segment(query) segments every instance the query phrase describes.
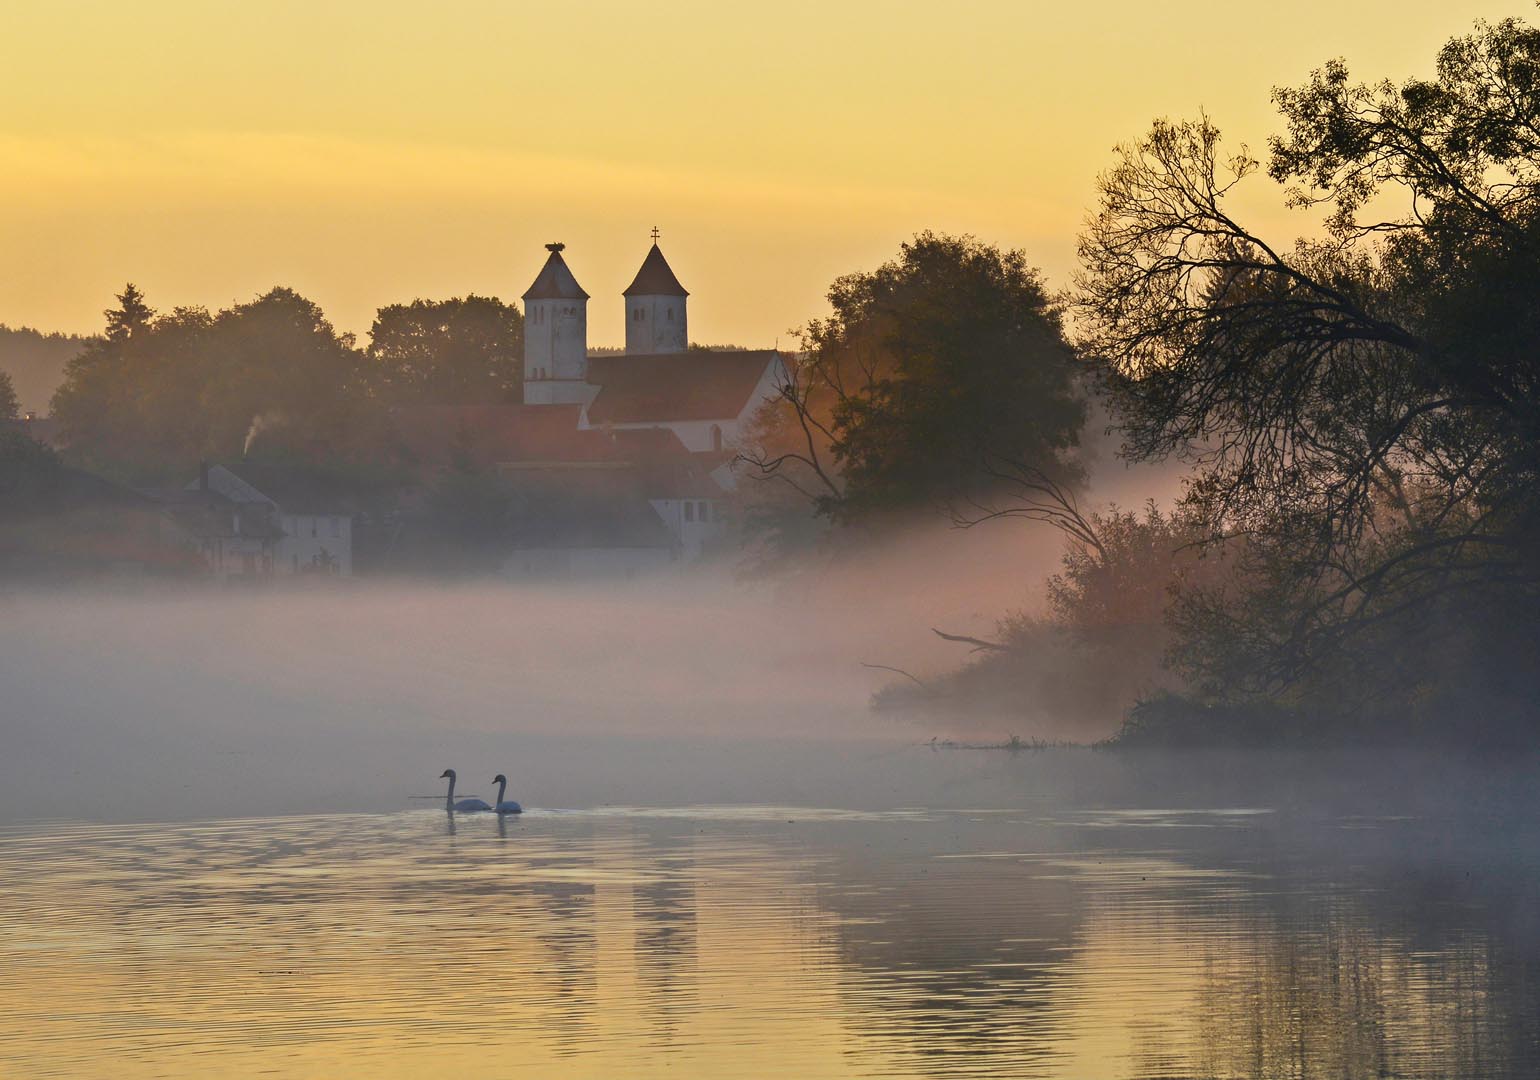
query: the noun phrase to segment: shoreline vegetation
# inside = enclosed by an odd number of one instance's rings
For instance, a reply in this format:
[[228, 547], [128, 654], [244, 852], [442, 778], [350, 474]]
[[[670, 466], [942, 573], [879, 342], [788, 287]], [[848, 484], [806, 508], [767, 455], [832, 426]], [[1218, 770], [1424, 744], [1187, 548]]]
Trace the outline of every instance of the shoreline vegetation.
[[1013, 734], [999, 742], [972, 742], [934, 736], [922, 745], [932, 750], [1000, 750], [1015, 754], [1025, 752], [1039, 752], [1058, 749], [1086, 749], [1087, 744], [1066, 740], [1051, 740], [1032, 737], [1025, 739]]

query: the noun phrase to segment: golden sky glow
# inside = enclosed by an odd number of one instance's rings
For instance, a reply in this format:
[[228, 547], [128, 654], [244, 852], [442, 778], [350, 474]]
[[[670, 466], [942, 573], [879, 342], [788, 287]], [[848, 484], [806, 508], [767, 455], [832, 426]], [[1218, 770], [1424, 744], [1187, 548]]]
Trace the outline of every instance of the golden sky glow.
[[[1118, 0], [1047, 5], [1018, 0], [923, 5], [892, 0], [786, 0], [753, 6], [693, 0], [516, 3], [509, 0], [269, 0], [261, 5], [217, 0], [10, 0], [0, 12], [0, 322], [82, 332], [97, 330], [112, 294], [133, 279], [156, 306], [223, 305], [287, 283], [319, 302], [342, 328], [364, 332], [381, 303], [470, 292], [517, 298], [540, 267], [543, 242], [564, 240], [576, 277], [590, 293], [590, 343], [621, 343], [620, 293], [641, 261], [653, 224], [691, 300], [693, 339], [766, 346], [823, 308], [821, 296], [834, 275], [875, 265], [920, 228], [962, 231], [1027, 251], [1057, 286], [1068, 282], [1077, 230], [1114, 143], [1138, 137], [1153, 118], [1207, 111], [1228, 136], [1259, 148], [1274, 125], [1267, 92], [1339, 54], [1364, 78], [1429, 73], [1437, 46], [1479, 18], [1532, 15], [1516, 0], [1300, 0], [1288, 5]], [[1281, 219], [1271, 182], [1260, 180], [1254, 203]]]

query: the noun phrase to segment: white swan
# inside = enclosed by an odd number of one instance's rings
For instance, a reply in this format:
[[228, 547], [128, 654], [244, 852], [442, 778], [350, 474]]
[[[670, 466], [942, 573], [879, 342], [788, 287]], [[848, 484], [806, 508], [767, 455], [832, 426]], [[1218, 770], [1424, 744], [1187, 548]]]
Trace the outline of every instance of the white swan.
[[498, 774], [493, 781], [499, 785], [498, 797], [494, 809], [500, 814], [517, 814], [522, 813], [522, 807], [518, 802], [505, 800], [504, 796], [506, 791], [507, 782], [506, 775]]
[[463, 799], [458, 802], [454, 801], [454, 792], [456, 781], [456, 772], [452, 769], [447, 769], [441, 774], [441, 778], [447, 778], [449, 782], [448, 791], [446, 797], [446, 810], [452, 812], [464, 812], [487, 811], [493, 809], [489, 804], [478, 798], [471, 798]]

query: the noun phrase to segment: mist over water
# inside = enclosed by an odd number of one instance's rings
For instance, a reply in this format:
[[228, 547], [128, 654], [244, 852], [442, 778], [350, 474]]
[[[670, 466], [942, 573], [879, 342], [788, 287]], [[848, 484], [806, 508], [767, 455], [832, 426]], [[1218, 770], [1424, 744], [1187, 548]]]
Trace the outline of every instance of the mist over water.
[[[823, 561], [771, 583], [708, 572], [584, 584], [338, 582], [306, 589], [176, 588], [16, 589], [0, 596], [0, 961], [0, 1073], [45, 1077], [309, 1076], [471, 1073], [491, 1059], [556, 1080], [609, 1076], [1032, 1077], [1464, 1076], [1519, 1080], [1540, 1067], [1540, 816], [1533, 761], [1471, 762], [1416, 752], [1124, 753], [1072, 748], [1020, 753], [932, 748], [930, 736], [1100, 738], [1120, 716], [1063, 719], [1021, 700], [1010, 719], [874, 713], [869, 696], [895, 675], [861, 666], [878, 662], [929, 675], [967, 660], [930, 628], [988, 636], [1006, 610], [1035, 607], [1059, 556], [1058, 536], [1005, 521], [967, 531], [917, 526], [856, 558]], [[493, 797], [492, 774], [506, 772], [523, 817], [443, 813], [443, 768], [459, 770], [459, 794]]]
[[[928, 577], [910, 572], [931, 541], [918, 539], [867, 562], [859, 573], [823, 573], [791, 587], [774, 588], [711, 575], [549, 586], [381, 584], [262, 591], [235, 589], [22, 590], [0, 597], [0, 721], [9, 750], [0, 760], [0, 818], [72, 816], [112, 820], [394, 808], [405, 794], [433, 792], [443, 767], [459, 767], [467, 785], [503, 770], [553, 804], [609, 795], [618, 757], [639, 769], [648, 754], [619, 747], [673, 744], [705, 749], [722, 740], [917, 740], [936, 732], [867, 712], [867, 697], [891, 675], [862, 668], [861, 661], [922, 665], [954, 662], [958, 649], [932, 637], [929, 625], [986, 630], [987, 598], [935, 559]], [[558, 746], [575, 755], [558, 780], [548, 759]]]

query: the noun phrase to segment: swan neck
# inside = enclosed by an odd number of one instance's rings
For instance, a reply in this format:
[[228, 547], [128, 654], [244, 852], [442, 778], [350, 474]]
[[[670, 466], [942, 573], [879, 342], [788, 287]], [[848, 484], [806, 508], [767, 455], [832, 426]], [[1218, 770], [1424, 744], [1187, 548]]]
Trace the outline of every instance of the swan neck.
[[449, 779], [448, 791], [446, 797], [446, 805], [452, 805], [453, 801], [456, 783], [456, 776], [451, 773]]
[[500, 805], [505, 799], [507, 781], [502, 779], [499, 783], [497, 802]]

